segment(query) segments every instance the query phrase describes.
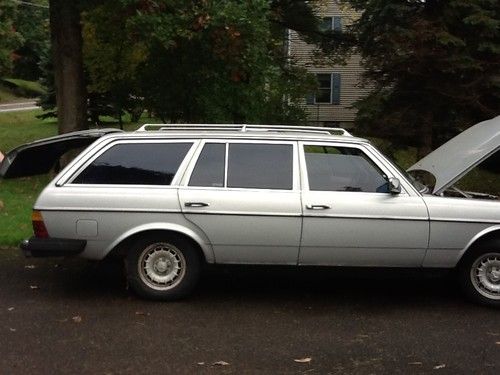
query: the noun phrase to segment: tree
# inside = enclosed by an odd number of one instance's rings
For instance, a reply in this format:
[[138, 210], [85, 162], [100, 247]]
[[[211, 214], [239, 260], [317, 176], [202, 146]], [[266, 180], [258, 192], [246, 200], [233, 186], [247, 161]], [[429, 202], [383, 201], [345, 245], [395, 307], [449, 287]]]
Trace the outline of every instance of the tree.
[[14, 23], [14, 18], [15, 20], [17, 10], [16, 5], [9, 0], [0, 0], [0, 77], [10, 74], [12, 67], [13, 55], [13, 51], [22, 44], [22, 36], [15, 30]]
[[[304, 113], [296, 103], [312, 87], [307, 72], [289, 64], [284, 53], [284, 24], [291, 25], [296, 17], [288, 16], [287, 4], [294, 2], [281, 0], [273, 2], [263, 0], [226, 2], [221, 0], [208, 2], [172, 0], [147, 1], [125, 0], [113, 0], [84, 13], [85, 61], [90, 80], [89, 91], [108, 95], [115, 107], [121, 108], [131, 99], [141, 98], [144, 106], [150, 109], [165, 122], [298, 122], [304, 120]], [[313, 15], [312, 11], [305, 1], [295, 1], [306, 6]], [[317, 21], [313, 16], [313, 27]]]
[[14, 52], [14, 61], [13, 74], [16, 78], [20, 78], [28, 80], [36, 80], [40, 78], [41, 74], [40, 63], [41, 57], [50, 47], [49, 17], [48, 0], [29, 0], [21, 3], [17, 3], [17, 11], [13, 23], [16, 31], [22, 36], [23, 42]]
[[89, 115], [93, 123], [100, 124], [99, 115], [108, 115], [117, 118], [122, 128], [122, 115], [125, 111], [130, 112], [134, 120], [138, 120], [137, 115], [141, 115], [142, 103], [138, 89], [137, 75], [139, 64], [145, 61], [148, 53], [146, 43], [132, 33], [127, 32], [127, 23], [130, 16], [130, 7], [123, 7], [121, 0], [111, 0], [95, 5], [85, 11], [82, 16], [84, 43], [83, 49], [85, 66], [87, 66], [89, 99]]
[[87, 98], [83, 68], [82, 43], [80, 20], [80, 12], [77, 1], [55, 0], [49, 0], [52, 55], [54, 72], [59, 134], [88, 128], [86, 107], [87, 103]]
[[285, 28], [296, 29], [308, 40], [330, 49], [333, 40], [332, 35], [318, 31], [319, 20], [315, 14], [313, 3], [303, 0], [203, 1], [167, 0], [80, 0], [85, 6], [82, 14], [84, 63], [86, 72], [89, 105], [87, 114], [91, 121], [100, 124], [99, 114], [112, 115], [120, 120], [124, 111], [137, 115], [145, 107], [166, 122], [286, 122], [295, 123], [305, 121], [305, 113], [297, 103], [316, 86], [311, 76], [303, 69], [295, 66], [288, 60], [284, 51]]
[[450, 137], [450, 133], [499, 114], [500, 106], [500, 8], [497, 0], [414, 0], [410, 1], [350, 0], [350, 4], [363, 13], [351, 29], [358, 41], [358, 48], [363, 58], [366, 71], [365, 82], [375, 87], [372, 93], [357, 104], [358, 112], [357, 123], [369, 134], [396, 139], [400, 142], [418, 146], [419, 155], [423, 156]]

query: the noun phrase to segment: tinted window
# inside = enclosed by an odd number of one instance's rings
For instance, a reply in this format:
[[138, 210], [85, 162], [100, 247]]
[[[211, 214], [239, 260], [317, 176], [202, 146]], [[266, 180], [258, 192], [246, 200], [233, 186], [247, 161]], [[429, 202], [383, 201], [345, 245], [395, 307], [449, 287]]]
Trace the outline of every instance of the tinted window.
[[228, 169], [228, 177], [227, 186], [237, 188], [287, 189], [292, 190], [293, 160], [293, 149], [292, 145], [251, 144], [229, 144]]
[[388, 187], [387, 178], [379, 168], [360, 150], [355, 148], [323, 146], [305, 146], [304, 148], [309, 182], [309, 189], [320, 191], [347, 191], [370, 192], [378, 192], [383, 193], [388, 192]]
[[206, 144], [201, 153], [196, 164], [190, 179], [189, 185], [192, 186], [219, 187], [224, 187], [225, 153], [226, 145], [219, 143], [213, 143], [211, 144]]
[[193, 143], [143, 143], [141, 144], [120, 144], [112, 147], [97, 158], [81, 173], [76, 178], [72, 183], [83, 184], [127, 184], [150, 185], [169, 185], [192, 144]]

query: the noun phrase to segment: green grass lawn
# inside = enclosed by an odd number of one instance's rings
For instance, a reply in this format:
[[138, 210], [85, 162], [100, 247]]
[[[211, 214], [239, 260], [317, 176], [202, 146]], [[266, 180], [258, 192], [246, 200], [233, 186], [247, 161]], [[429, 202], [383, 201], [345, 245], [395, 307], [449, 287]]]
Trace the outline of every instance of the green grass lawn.
[[23, 101], [32, 100], [40, 96], [45, 92], [45, 88], [41, 86], [40, 82], [34, 81], [28, 81], [20, 79], [8, 78], [0, 79], [0, 103], [6, 103]]
[[14, 94], [11, 90], [1, 85], [0, 86], [0, 104], [10, 102], [17, 101], [23, 98], [20, 98]]
[[37, 81], [29, 81], [21, 79], [11, 78], [3, 78], [1, 81], [3, 85], [12, 90], [14, 94], [29, 97], [36, 97], [41, 95], [45, 93], [45, 88]]
[[40, 110], [34, 110], [32, 111], [23, 111], [0, 113], [0, 150], [5, 153], [7, 151], [12, 149], [21, 144], [42, 138], [49, 137], [57, 134], [57, 125], [55, 119], [41, 120], [35, 117], [43, 112]]

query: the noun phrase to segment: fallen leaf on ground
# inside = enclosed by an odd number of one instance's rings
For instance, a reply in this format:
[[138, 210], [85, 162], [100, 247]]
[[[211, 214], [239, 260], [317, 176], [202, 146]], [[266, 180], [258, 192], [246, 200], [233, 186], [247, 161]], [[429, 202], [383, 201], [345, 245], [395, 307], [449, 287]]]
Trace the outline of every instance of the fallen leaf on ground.
[[197, 365], [201, 365], [199, 366], [205, 365], [205, 362], [197, 362]]
[[499, 345], [500, 345], [500, 341], [498, 341], [494, 344]]
[[420, 362], [411, 362], [407, 364], [411, 365], [421, 365], [424, 363]]
[[312, 359], [311, 357], [305, 357], [307, 358], [295, 359], [294, 358], [294, 362], [299, 363], [309, 363], [313, 360]]
[[82, 317], [80, 316], [76, 316], [72, 317], [72, 320], [76, 323], [81, 323], [82, 321]]
[[34, 265], [27, 265], [23, 268], [28, 269], [34, 269], [37, 267]]
[[444, 364], [440, 364], [435, 366], [434, 365], [433, 369], [442, 369], [446, 367], [446, 365]]
[[228, 362], [222, 361], [218, 361], [213, 363], [212, 362], [212, 366], [228, 366], [229, 364]]
[[30, 289], [35, 290], [40, 288], [36, 285], [30, 285]]
[[13, 307], [10, 307], [6, 310], [11, 311], [12, 311], [16, 308]]
[[10, 328], [8, 329], [12, 332], [16, 332], [17, 330], [14, 328]]

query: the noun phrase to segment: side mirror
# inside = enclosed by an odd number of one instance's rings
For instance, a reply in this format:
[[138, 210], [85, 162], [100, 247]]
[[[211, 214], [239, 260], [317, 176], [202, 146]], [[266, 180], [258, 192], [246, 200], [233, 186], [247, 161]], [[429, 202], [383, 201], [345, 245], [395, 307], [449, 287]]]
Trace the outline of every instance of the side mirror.
[[389, 181], [389, 192], [392, 194], [400, 194], [401, 192], [401, 184], [399, 179], [395, 178], [390, 178]]

